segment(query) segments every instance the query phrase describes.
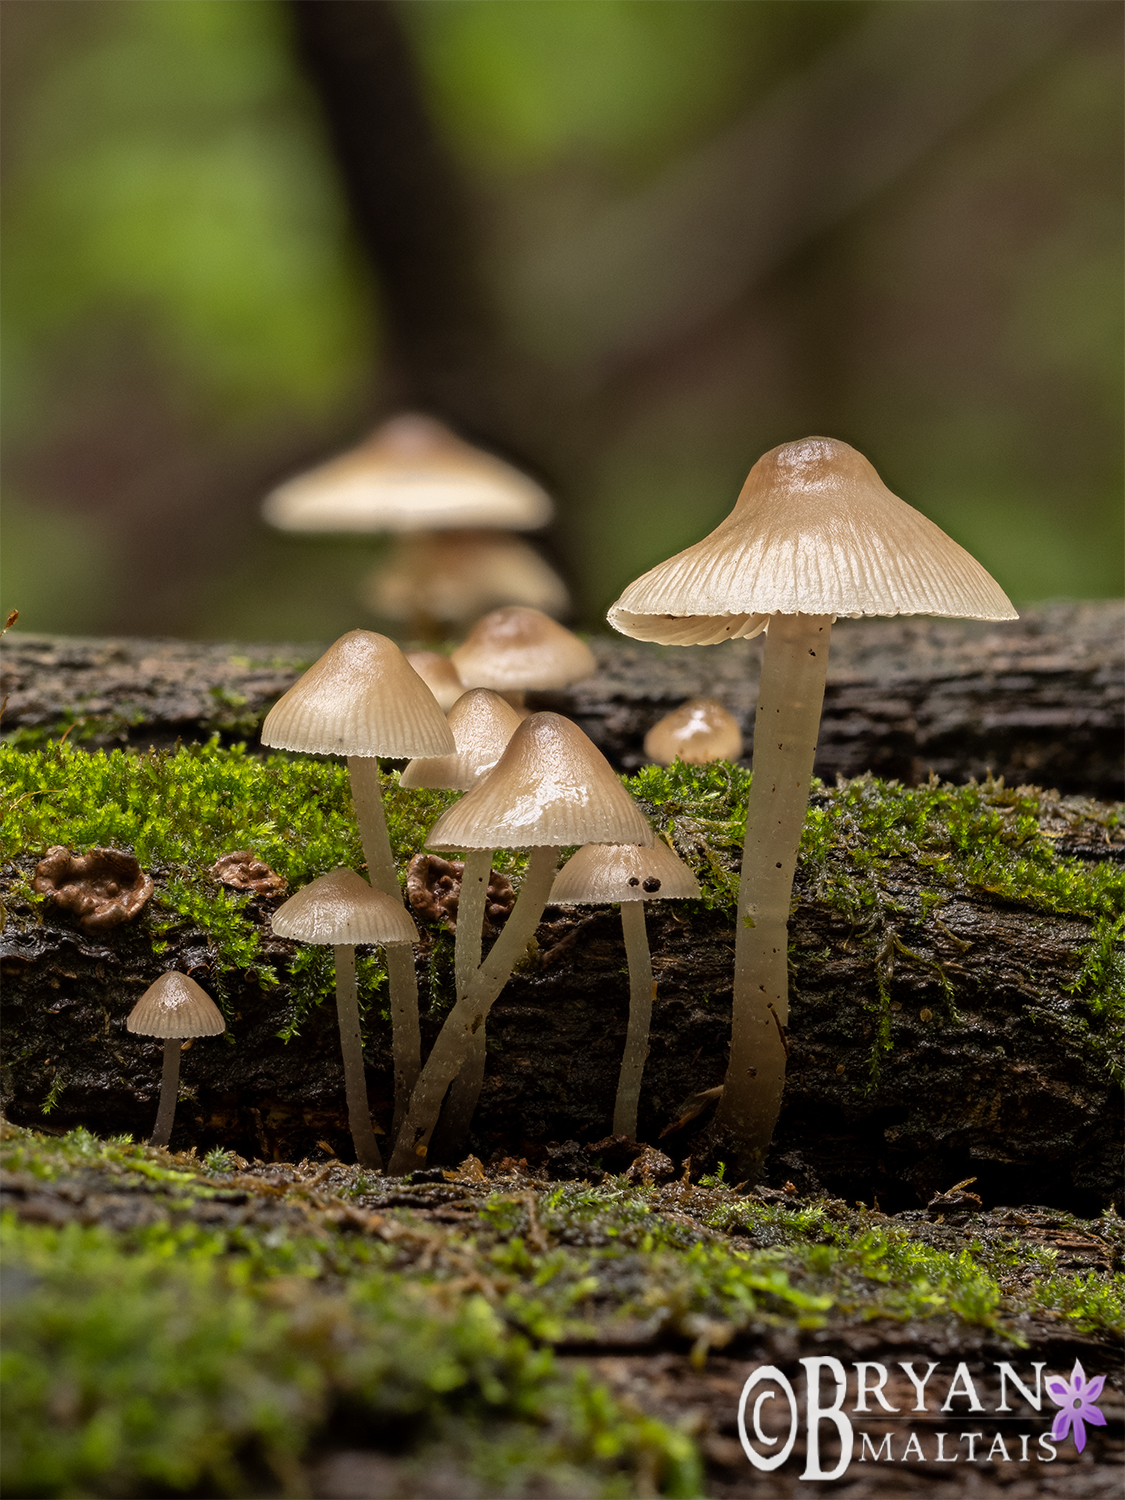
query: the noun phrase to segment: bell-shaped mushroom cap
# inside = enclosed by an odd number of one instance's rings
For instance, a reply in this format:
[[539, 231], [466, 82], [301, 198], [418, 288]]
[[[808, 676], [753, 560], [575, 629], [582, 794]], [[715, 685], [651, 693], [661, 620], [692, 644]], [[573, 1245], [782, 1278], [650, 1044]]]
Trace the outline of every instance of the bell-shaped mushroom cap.
[[597, 665], [591, 649], [574, 634], [538, 610], [521, 606], [508, 606], [494, 610], [478, 621], [463, 644], [451, 654], [455, 666], [466, 686], [485, 687], [498, 691], [563, 688], [592, 674]]
[[417, 929], [401, 903], [371, 886], [355, 872], [346, 868], [338, 868], [305, 886], [279, 908], [272, 918], [272, 927], [276, 935], [314, 944], [353, 945], [359, 943], [398, 944], [418, 942]]
[[465, 687], [449, 657], [436, 651], [421, 650], [405, 653], [405, 659], [431, 690], [439, 706], [446, 715], [465, 691]]
[[671, 644], [705, 644], [759, 633], [771, 614], [889, 615], [918, 613], [995, 620], [1018, 618], [1003, 591], [976, 560], [918, 511], [890, 493], [866, 458], [842, 441], [815, 437], [774, 448], [755, 463], [731, 514], [708, 537], [646, 573], [628, 587], [607, 615], [614, 628], [631, 637]]
[[392, 619], [410, 620], [422, 609], [433, 620], [451, 623], [476, 619], [484, 612], [503, 605], [528, 605], [555, 616], [565, 613], [571, 600], [563, 580], [526, 541], [504, 532], [452, 530], [404, 540], [363, 582], [360, 598], [374, 613]]
[[475, 785], [478, 779], [496, 765], [515, 731], [522, 721], [520, 714], [498, 695], [486, 689], [471, 689], [460, 697], [447, 715], [456, 745], [455, 754], [414, 760], [401, 772], [400, 785], [410, 788], [447, 788], [466, 790]]
[[688, 764], [702, 764], [717, 760], [737, 761], [743, 750], [743, 737], [738, 723], [725, 707], [715, 699], [695, 698], [687, 701], [659, 720], [649, 729], [644, 741], [644, 752], [649, 759], [663, 765], [670, 765], [678, 758]]
[[419, 414], [403, 414], [388, 421], [357, 447], [279, 486], [263, 503], [263, 518], [278, 528], [292, 531], [335, 532], [398, 532], [460, 528], [533, 529], [548, 524], [554, 507], [541, 487], [507, 463], [462, 441], [440, 422]]
[[695, 873], [658, 837], [650, 849], [630, 845], [586, 844], [569, 859], [555, 879], [549, 899], [552, 904], [600, 903], [692, 898], [700, 895]]
[[223, 1034], [226, 1029], [226, 1023], [219, 1009], [201, 987], [186, 975], [175, 971], [167, 971], [141, 996], [126, 1021], [127, 1030], [142, 1035], [164, 1038], [184, 1038]]
[[387, 637], [357, 629], [343, 636], [284, 694], [265, 719], [261, 733], [262, 744], [284, 749], [338, 755], [405, 757], [449, 754], [454, 748], [453, 737], [432, 692], [406, 660], [399, 648]]
[[588, 842], [652, 844], [653, 834], [644, 816], [600, 752], [574, 722], [554, 713], [537, 713], [520, 723], [497, 765], [437, 820], [425, 843], [435, 849], [459, 849], [574, 845]]

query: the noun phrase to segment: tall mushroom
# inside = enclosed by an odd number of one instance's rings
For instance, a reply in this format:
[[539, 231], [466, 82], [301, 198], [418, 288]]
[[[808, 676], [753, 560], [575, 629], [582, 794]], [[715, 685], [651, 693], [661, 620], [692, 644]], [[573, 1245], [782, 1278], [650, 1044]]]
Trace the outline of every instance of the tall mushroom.
[[659, 838], [650, 849], [627, 845], [589, 844], [578, 850], [556, 877], [550, 896], [551, 904], [590, 904], [619, 903], [630, 981], [629, 1019], [613, 1116], [613, 1134], [636, 1137], [641, 1078], [648, 1051], [652, 1009], [656, 992], [645, 920], [644, 900], [689, 899], [700, 895], [698, 883], [691, 869]]
[[584, 641], [537, 609], [510, 606], [494, 610], [478, 621], [464, 642], [452, 653], [451, 660], [466, 686], [488, 688], [502, 695], [522, 711], [526, 690], [564, 688], [591, 675], [596, 669], [595, 657]]
[[994, 620], [1017, 618], [1007, 597], [982, 566], [923, 515], [892, 494], [863, 455], [841, 441], [816, 437], [775, 447], [754, 465], [731, 515], [706, 538], [632, 582], [609, 612], [609, 622], [626, 636], [668, 644], [711, 644], [768, 631], [763, 658], [737, 920], [731, 1055], [717, 1123], [728, 1132], [740, 1175], [760, 1170], [780, 1108], [787, 1052], [783, 1029], [788, 1018], [787, 931], [791, 893], [819, 726], [832, 622], [836, 618], [921, 613]]
[[359, 1164], [376, 1170], [382, 1169], [382, 1159], [375, 1140], [368, 1103], [359, 1021], [355, 963], [356, 943], [382, 943], [389, 958], [398, 949], [410, 955], [410, 945], [418, 940], [417, 930], [399, 901], [373, 888], [351, 869], [340, 868], [311, 882], [286, 901], [272, 917], [272, 929], [279, 936], [316, 944], [331, 944], [334, 949], [338, 1020], [344, 1069], [349, 1124]]
[[455, 1001], [418, 1080], [391, 1159], [391, 1171], [406, 1172], [424, 1158], [446, 1091], [469, 1056], [473, 1034], [486, 1022], [489, 1011], [534, 934], [550, 892], [561, 846], [591, 842], [652, 844], [653, 835], [643, 815], [599, 751], [576, 725], [556, 713], [539, 713], [520, 723], [498, 764], [434, 824], [426, 843], [440, 850], [528, 848], [530, 853], [519, 896], [502, 932]]
[[161, 1088], [156, 1122], [149, 1144], [155, 1147], [166, 1146], [170, 1139], [177, 1101], [181, 1051], [185, 1039], [224, 1034], [227, 1024], [218, 1008], [202, 988], [187, 975], [169, 970], [144, 992], [127, 1018], [126, 1027], [131, 1033], [162, 1038], [164, 1044]]
[[[451, 753], [456, 746], [447, 722], [431, 692], [392, 641], [371, 631], [355, 630], [340, 638], [283, 696], [266, 717], [261, 732], [262, 744], [289, 750], [346, 756], [365, 860], [372, 885], [401, 903], [401, 893], [387, 832], [377, 757], [437, 756]], [[395, 1072], [395, 1120], [400, 1119], [420, 1068], [420, 1037], [416, 978], [411, 950], [396, 945], [388, 949]]]

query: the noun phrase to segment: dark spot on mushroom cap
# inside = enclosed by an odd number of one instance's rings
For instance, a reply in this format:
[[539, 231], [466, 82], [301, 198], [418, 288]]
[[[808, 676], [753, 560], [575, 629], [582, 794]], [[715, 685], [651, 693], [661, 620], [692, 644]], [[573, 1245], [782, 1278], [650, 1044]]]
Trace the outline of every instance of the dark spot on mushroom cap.
[[661, 880], [655, 877], [648, 877], [643, 881], [642, 888], [646, 893], [654, 893], [661, 888]]
[[226, 887], [253, 892], [259, 895], [272, 896], [284, 893], [287, 889], [287, 881], [257, 857], [252, 850], [240, 850], [221, 856], [211, 868], [210, 874]]
[[637, 877], [630, 877], [627, 884], [631, 887], [636, 887], [641, 883]]
[[[407, 868], [406, 889], [411, 908], [422, 918], [435, 922], [443, 922], [450, 931], [455, 931], [464, 865], [459, 861], [448, 861], [435, 854], [420, 853], [411, 860]], [[506, 876], [491, 870], [485, 904], [485, 917], [494, 926], [502, 925], [515, 902], [515, 891]]]
[[134, 920], [154, 892], [153, 880], [141, 868], [135, 856], [124, 851], [98, 847], [83, 855], [75, 855], [63, 846], [53, 846], [37, 866], [33, 882], [34, 890], [77, 917], [80, 927], [89, 932], [103, 931]]

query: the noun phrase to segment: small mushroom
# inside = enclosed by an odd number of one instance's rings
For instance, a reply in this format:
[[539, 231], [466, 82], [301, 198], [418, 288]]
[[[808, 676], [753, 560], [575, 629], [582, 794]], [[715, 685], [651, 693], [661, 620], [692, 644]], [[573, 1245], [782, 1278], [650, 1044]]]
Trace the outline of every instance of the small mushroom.
[[464, 692], [465, 687], [449, 657], [437, 651], [420, 650], [405, 653], [407, 662], [429, 687], [442, 711], [447, 714]]
[[703, 764], [718, 760], [736, 761], [743, 752], [743, 739], [738, 723], [725, 707], [713, 698], [692, 698], [656, 722], [648, 732], [644, 741], [644, 752], [649, 759], [661, 765], [671, 765], [677, 758], [687, 764]]
[[249, 891], [262, 896], [276, 896], [287, 890], [287, 881], [257, 857], [254, 851], [246, 849], [232, 852], [220, 857], [210, 869], [210, 874], [226, 887], [242, 891]]
[[226, 1023], [219, 1009], [201, 987], [187, 975], [169, 970], [144, 992], [128, 1017], [125, 1026], [131, 1033], [162, 1038], [164, 1043], [161, 1089], [156, 1123], [149, 1144], [155, 1147], [166, 1146], [170, 1139], [177, 1099], [182, 1043], [189, 1038], [224, 1034]]
[[538, 609], [510, 605], [492, 611], [477, 622], [464, 642], [452, 654], [452, 661], [466, 686], [488, 688], [501, 694], [516, 708], [522, 710], [526, 691], [564, 688], [591, 675], [596, 669], [596, 660], [586, 643]]
[[102, 932], [135, 920], [154, 892], [154, 882], [131, 853], [110, 848], [94, 848], [84, 855], [75, 855], [63, 846], [53, 846], [37, 865], [32, 884], [35, 891], [50, 898], [59, 907], [76, 915], [80, 926], [87, 932]]

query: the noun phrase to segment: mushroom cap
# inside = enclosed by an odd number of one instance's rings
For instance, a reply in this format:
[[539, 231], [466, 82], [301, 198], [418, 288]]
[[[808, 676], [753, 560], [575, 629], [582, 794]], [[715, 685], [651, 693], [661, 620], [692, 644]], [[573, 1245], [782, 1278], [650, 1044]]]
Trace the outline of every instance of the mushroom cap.
[[538, 609], [515, 605], [495, 609], [478, 621], [462, 645], [452, 653], [452, 661], [466, 686], [485, 687], [498, 691], [563, 688], [594, 673], [597, 664], [589, 646]]
[[720, 759], [734, 761], [742, 755], [743, 739], [739, 723], [720, 702], [709, 698], [692, 698], [661, 718], [649, 729], [644, 741], [644, 752], [649, 759], [663, 765], [669, 765], [678, 758], [687, 764], [703, 764]]
[[136, 1034], [166, 1038], [184, 1038], [223, 1034], [227, 1027], [221, 1012], [204, 990], [188, 976], [177, 971], [167, 971], [143, 993], [126, 1020], [127, 1030]]
[[263, 502], [263, 516], [269, 524], [288, 531], [337, 532], [401, 532], [463, 528], [535, 529], [549, 523], [554, 508], [543, 488], [509, 464], [459, 439], [441, 422], [420, 414], [402, 414], [386, 422], [358, 446], [275, 488]]
[[570, 858], [556, 877], [548, 900], [553, 904], [580, 904], [694, 898], [701, 894], [694, 872], [658, 837], [650, 848], [625, 845], [586, 844]]
[[405, 653], [405, 659], [431, 690], [439, 706], [446, 715], [465, 691], [465, 686], [448, 656], [435, 651], [421, 650]]
[[401, 903], [373, 887], [353, 870], [339, 868], [307, 884], [279, 908], [272, 918], [272, 930], [280, 936], [314, 944], [349, 945], [360, 943], [397, 944], [418, 942], [417, 929]]
[[653, 835], [647, 821], [604, 757], [575, 723], [555, 713], [537, 713], [520, 723], [496, 766], [437, 820], [426, 840], [427, 846], [439, 849], [507, 848], [574, 845], [588, 842], [652, 844]]
[[372, 632], [357, 629], [341, 637], [282, 697], [266, 717], [261, 730], [262, 744], [289, 750], [343, 755], [405, 757], [449, 754], [454, 748], [452, 733], [432, 693], [392, 640]]
[[612, 627], [635, 638], [671, 644], [706, 644], [760, 633], [772, 613], [853, 616], [919, 613], [994, 620], [1018, 618], [1005, 594], [981, 565], [931, 521], [887, 490], [869, 461], [844, 442], [814, 436], [772, 449], [753, 466], [731, 514], [710, 535], [632, 582], [607, 614]]
[[565, 583], [534, 548], [523, 540], [506, 532], [450, 530], [402, 539], [384, 561], [364, 579], [360, 598], [376, 614], [393, 619], [409, 620], [417, 615], [420, 605], [431, 619], [450, 623], [472, 620], [494, 607], [517, 604], [537, 608], [555, 616], [565, 613], [571, 602]]
[[460, 696], [447, 716], [456, 746], [455, 754], [414, 760], [401, 772], [400, 785], [409, 788], [449, 788], [467, 790], [496, 765], [515, 731], [522, 721], [519, 713], [501, 697], [487, 689], [471, 689]]

